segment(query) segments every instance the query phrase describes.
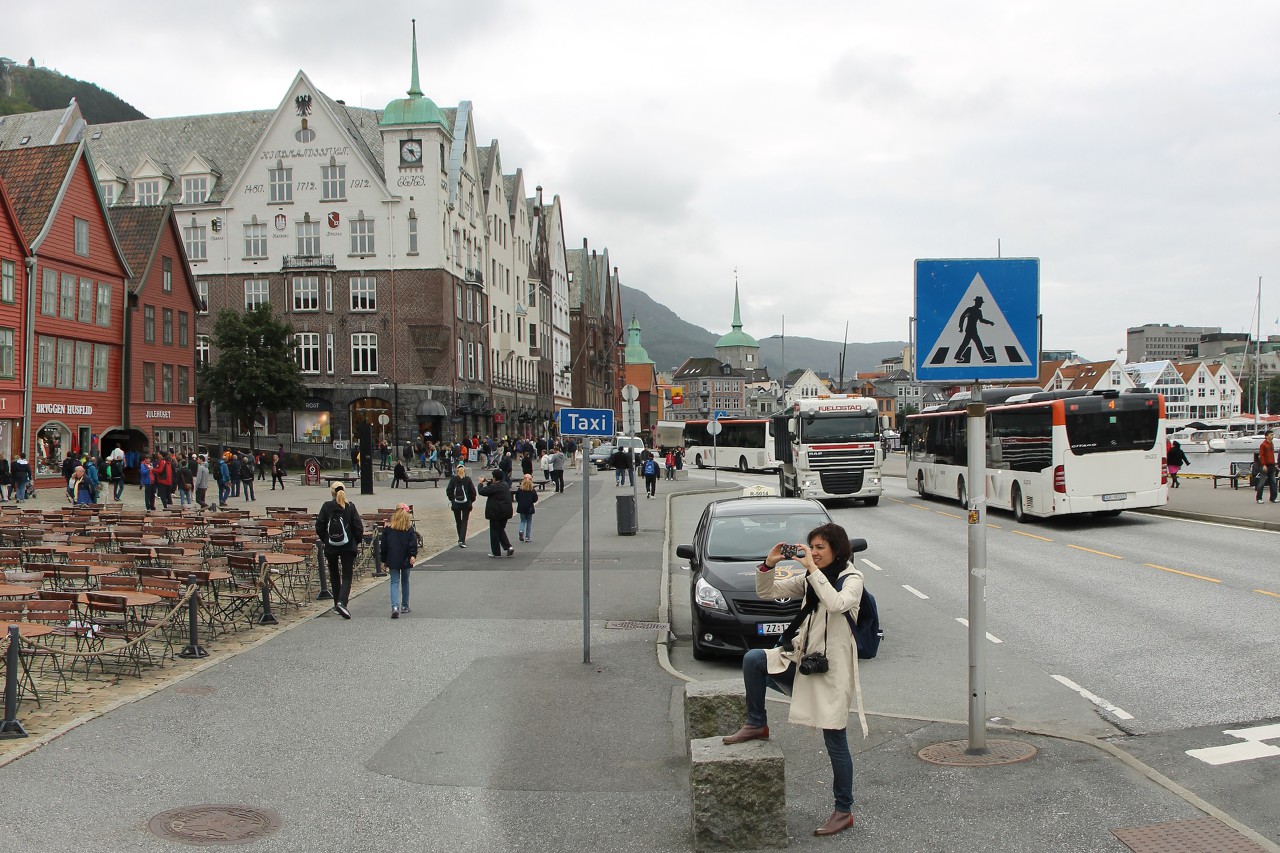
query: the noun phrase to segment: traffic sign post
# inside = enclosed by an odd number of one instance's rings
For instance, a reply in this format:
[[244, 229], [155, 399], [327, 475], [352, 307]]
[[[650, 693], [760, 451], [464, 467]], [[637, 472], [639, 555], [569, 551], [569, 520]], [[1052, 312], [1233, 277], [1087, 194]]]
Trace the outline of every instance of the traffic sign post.
[[718, 436], [723, 428], [718, 419], [722, 414], [716, 411], [714, 418], [707, 424], [707, 432], [712, 436], [713, 442], [712, 466], [713, 468], [713, 485], [718, 487]]
[[968, 467], [965, 494], [968, 529], [968, 735], [968, 753], [986, 753], [986, 565], [987, 559], [986, 428], [982, 381], [1038, 380], [1040, 347], [1039, 286], [1039, 259], [1030, 258], [1011, 259], [949, 259], [917, 260], [915, 269], [914, 370], [917, 381], [954, 384], [972, 383], [966, 415]]
[[[587, 438], [594, 436], [612, 436], [614, 420], [612, 409], [573, 409], [568, 408], [557, 411], [560, 435]], [[583, 663], [590, 664], [589, 583], [590, 554], [589, 539], [589, 519], [590, 471], [591, 467], [589, 442], [583, 442], [583, 502], [582, 519], [583, 527], [582, 542], [583, 564]]]

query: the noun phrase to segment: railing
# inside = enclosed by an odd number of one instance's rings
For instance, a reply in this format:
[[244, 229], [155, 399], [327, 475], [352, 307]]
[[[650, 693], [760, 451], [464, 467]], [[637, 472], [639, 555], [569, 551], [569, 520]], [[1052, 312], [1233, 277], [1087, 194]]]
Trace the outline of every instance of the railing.
[[286, 270], [293, 269], [332, 269], [336, 267], [333, 255], [284, 255], [282, 268]]
[[483, 284], [484, 280], [482, 270], [475, 268], [466, 268], [464, 272], [464, 280], [470, 283]]

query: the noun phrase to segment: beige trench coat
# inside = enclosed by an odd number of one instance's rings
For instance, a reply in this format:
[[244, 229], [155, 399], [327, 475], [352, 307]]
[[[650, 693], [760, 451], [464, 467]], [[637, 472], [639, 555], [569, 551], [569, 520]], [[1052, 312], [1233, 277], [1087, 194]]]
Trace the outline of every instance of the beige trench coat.
[[[803, 596], [806, 581], [820, 599], [817, 609], [800, 627], [791, 653], [776, 647], [766, 650], [769, 674], [781, 674], [792, 662], [797, 664], [788, 719], [790, 723], [825, 729], [842, 729], [847, 727], [850, 704], [854, 697], [857, 660], [856, 644], [844, 613], [848, 613], [856, 620], [864, 583], [863, 574], [851, 564], [839, 575], [844, 578], [841, 591], [837, 591], [821, 572], [776, 579], [774, 570], [756, 572], [756, 592], [762, 599]], [[823, 651], [824, 638], [829, 665], [827, 674], [802, 675], [797, 667], [802, 654]]]

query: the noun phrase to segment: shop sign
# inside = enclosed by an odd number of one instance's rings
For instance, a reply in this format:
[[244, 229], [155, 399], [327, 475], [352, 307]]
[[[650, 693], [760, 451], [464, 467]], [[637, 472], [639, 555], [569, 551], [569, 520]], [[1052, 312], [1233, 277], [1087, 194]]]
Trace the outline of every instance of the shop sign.
[[35, 414], [77, 415], [90, 416], [93, 414], [93, 407], [86, 405], [70, 405], [58, 403], [36, 403], [35, 408]]
[[172, 419], [172, 412], [169, 410], [147, 410], [144, 414], [145, 419]]

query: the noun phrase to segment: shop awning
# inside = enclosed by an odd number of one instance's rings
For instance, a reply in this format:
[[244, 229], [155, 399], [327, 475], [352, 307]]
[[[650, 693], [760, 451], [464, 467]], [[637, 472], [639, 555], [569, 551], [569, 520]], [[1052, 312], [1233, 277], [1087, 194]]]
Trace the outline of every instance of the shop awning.
[[417, 418], [436, 417], [444, 417], [448, 415], [446, 408], [441, 402], [434, 400], [426, 400], [421, 403], [417, 409], [416, 414]]

